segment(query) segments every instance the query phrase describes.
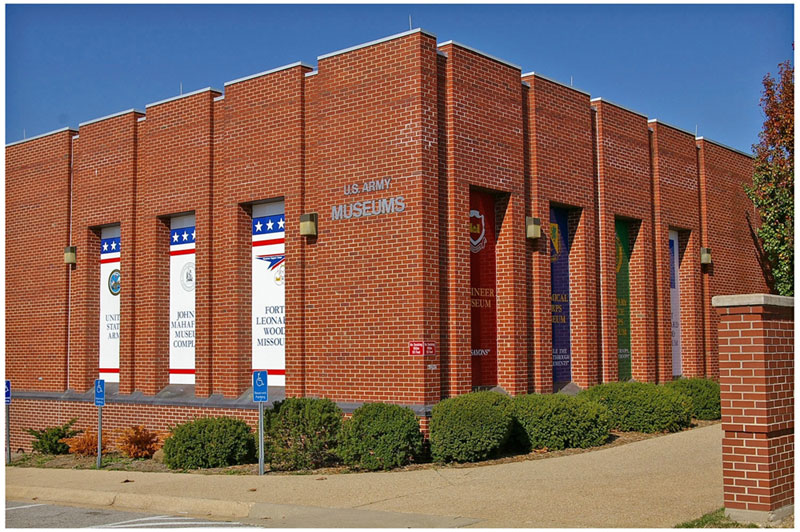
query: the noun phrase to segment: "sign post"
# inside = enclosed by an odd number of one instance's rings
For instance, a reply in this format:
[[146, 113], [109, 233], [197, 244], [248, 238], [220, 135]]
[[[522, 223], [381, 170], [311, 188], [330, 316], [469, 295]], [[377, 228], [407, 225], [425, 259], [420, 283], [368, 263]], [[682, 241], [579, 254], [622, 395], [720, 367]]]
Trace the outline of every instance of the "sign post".
[[253, 383], [253, 400], [259, 404], [259, 420], [258, 424], [259, 430], [259, 476], [264, 474], [264, 405], [268, 400], [267, 370], [254, 371], [252, 375]]
[[5, 384], [5, 394], [6, 416], [6, 444], [7, 448], [6, 459], [6, 463], [9, 464], [11, 463], [10, 431], [10, 415], [11, 393], [11, 381], [6, 379]]
[[102, 447], [102, 410], [105, 403], [105, 381], [102, 379], [96, 379], [94, 387], [94, 403], [98, 408], [98, 424], [97, 463], [96, 465], [97, 469], [101, 469]]

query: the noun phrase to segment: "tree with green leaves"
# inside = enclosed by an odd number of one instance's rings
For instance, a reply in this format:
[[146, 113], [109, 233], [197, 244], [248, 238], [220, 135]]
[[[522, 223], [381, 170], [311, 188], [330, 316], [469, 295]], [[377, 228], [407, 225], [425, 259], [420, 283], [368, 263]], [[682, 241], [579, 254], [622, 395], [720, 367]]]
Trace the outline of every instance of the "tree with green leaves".
[[794, 176], [794, 86], [793, 67], [788, 60], [779, 65], [778, 80], [767, 74], [763, 80], [761, 107], [765, 115], [763, 128], [759, 135], [760, 142], [753, 146], [755, 154], [753, 185], [745, 190], [757, 209], [762, 223], [757, 232], [762, 244], [765, 259], [772, 277], [774, 291], [781, 295], [793, 296], [793, 263], [794, 203], [793, 198]]

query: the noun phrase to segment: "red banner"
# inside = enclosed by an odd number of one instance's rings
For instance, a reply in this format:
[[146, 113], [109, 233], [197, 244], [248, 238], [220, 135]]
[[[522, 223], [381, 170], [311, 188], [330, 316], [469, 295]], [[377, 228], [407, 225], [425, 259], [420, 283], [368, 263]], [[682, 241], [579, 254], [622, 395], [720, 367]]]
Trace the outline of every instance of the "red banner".
[[497, 322], [496, 307], [495, 198], [490, 194], [470, 190], [470, 222], [471, 312], [471, 338], [472, 386], [495, 386], [497, 382]]

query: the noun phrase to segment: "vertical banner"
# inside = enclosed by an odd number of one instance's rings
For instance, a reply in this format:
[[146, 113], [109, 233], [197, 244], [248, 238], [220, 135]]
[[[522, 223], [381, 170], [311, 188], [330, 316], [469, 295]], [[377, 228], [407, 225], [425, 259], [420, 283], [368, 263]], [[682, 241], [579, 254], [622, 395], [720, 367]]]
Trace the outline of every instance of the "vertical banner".
[[169, 384], [195, 384], [195, 289], [196, 281], [195, 258], [195, 243], [196, 235], [194, 214], [177, 216], [171, 218], [170, 245], [170, 375]]
[[631, 361], [630, 314], [630, 279], [629, 275], [630, 245], [629, 223], [621, 220], [615, 220], [616, 246], [616, 286], [617, 320], [618, 368], [618, 374], [620, 382], [630, 380], [632, 376]]
[[109, 382], [119, 382], [120, 311], [120, 293], [121, 289], [120, 278], [120, 225], [101, 228], [99, 306], [100, 310], [99, 321], [99, 378]]
[[252, 205], [252, 370], [257, 371], [267, 370], [270, 386], [285, 386], [285, 231], [284, 201]]
[[552, 328], [552, 367], [554, 383], [563, 383], [571, 381], [571, 352], [569, 282], [568, 209], [550, 207], [550, 253], [551, 275], [551, 306]]
[[672, 372], [673, 376], [682, 376], [681, 330], [680, 305], [679, 264], [679, 237], [677, 231], [669, 230], [670, 281], [671, 332], [672, 356]]
[[497, 382], [497, 355], [496, 278], [495, 199], [491, 194], [470, 190], [470, 232], [471, 312], [471, 340], [472, 386], [495, 386]]

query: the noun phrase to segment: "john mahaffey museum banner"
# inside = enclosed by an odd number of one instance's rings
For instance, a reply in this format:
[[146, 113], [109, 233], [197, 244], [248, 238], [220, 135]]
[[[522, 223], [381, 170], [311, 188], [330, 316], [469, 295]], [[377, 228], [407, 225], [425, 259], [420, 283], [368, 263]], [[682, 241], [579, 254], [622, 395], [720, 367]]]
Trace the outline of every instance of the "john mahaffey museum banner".
[[176, 216], [171, 219], [170, 244], [170, 384], [195, 384], [195, 289], [196, 285], [195, 252], [196, 231], [194, 214]]

